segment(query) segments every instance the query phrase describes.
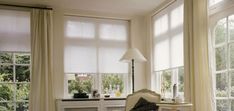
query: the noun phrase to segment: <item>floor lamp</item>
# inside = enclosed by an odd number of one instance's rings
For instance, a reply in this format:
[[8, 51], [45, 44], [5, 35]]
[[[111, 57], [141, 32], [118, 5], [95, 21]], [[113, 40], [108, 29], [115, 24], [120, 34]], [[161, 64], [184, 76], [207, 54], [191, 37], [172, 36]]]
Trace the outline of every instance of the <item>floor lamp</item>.
[[145, 62], [146, 60], [146, 59], [137, 48], [131, 48], [127, 50], [120, 60], [122, 62], [124, 62], [131, 63], [132, 69], [131, 73], [132, 71], [132, 94], [134, 91], [134, 63], [137, 62]]

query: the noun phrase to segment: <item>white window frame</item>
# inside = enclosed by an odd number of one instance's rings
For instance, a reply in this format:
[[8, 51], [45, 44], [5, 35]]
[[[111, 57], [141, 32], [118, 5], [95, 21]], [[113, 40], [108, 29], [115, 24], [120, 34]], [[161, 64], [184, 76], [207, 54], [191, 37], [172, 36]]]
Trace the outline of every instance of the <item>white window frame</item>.
[[[15, 85], [20, 84], [29, 84], [30, 86], [30, 82], [16, 82], [16, 66], [29, 66], [30, 68], [30, 77], [31, 75], [31, 53], [29, 52], [14, 52], [0, 51], [0, 53], [11, 53], [13, 56], [13, 63], [1, 63], [0, 61], [0, 66], [3, 65], [9, 65], [13, 66], [13, 82], [0, 82], [0, 84], [11, 84], [15, 86], [13, 87], [17, 88], [17, 86]], [[30, 58], [30, 64], [16, 64], [15, 59], [15, 54], [29, 54]], [[12, 103], [14, 106], [14, 111], [16, 111], [17, 104], [16, 106], [16, 104], [20, 102], [24, 103], [28, 103], [29, 105], [29, 100], [22, 100], [18, 101], [16, 98], [17, 91], [15, 88], [14, 93], [13, 91], [14, 95], [13, 96], [13, 101], [0, 101], [0, 103]], [[30, 92], [30, 89], [29, 90]]]
[[[184, 68], [184, 66], [174, 67], [162, 70], [156, 71], [153, 69], [155, 64], [156, 63], [152, 62], [152, 70], [151, 77], [154, 79], [151, 79], [152, 88], [151, 86], [151, 88], [158, 93], [162, 94], [161, 89], [162, 72], [163, 71], [172, 70], [172, 74], [171, 81], [172, 82], [171, 87], [171, 97], [165, 97], [168, 98], [172, 98], [173, 94], [173, 85], [176, 84], [177, 86], [177, 91], [179, 96], [184, 96], [184, 92], [179, 92], [179, 85], [178, 87], [179, 81], [179, 68]], [[171, 5], [177, 1], [175, 0], [173, 1], [172, 1], [167, 4], [160, 9], [155, 14], [151, 16], [151, 24], [154, 24], [154, 15], [155, 15], [161, 12], [162, 11], [167, 10], [167, 7]], [[154, 25], [151, 25], [151, 29], [153, 29], [151, 32], [152, 46], [151, 50], [152, 61], [154, 61], [154, 43], [155, 41], [153, 31], [154, 31]], [[167, 18], [169, 18], [168, 20], [170, 23], [170, 17]], [[158, 73], [160, 74], [157, 74]]]
[[[234, 100], [234, 97], [231, 97], [230, 92], [231, 85], [231, 81], [230, 74], [229, 73], [234, 71], [234, 69], [230, 69], [230, 47], [229, 49], [230, 44], [234, 44], [234, 41], [229, 41], [228, 39], [230, 38], [226, 38], [225, 42], [223, 43], [215, 44], [215, 37], [214, 30], [215, 32], [215, 27], [216, 26], [212, 27], [212, 41], [213, 49], [212, 47], [213, 53], [212, 55], [214, 56], [213, 58], [214, 64], [212, 64], [213, 66], [214, 67], [212, 73], [213, 71], [213, 82], [214, 80], [213, 84], [215, 95], [215, 99], [218, 100], [229, 100], [230, 104], [229, 102], [229, 106], [231, 106], [231, 102], [230, 101], [233, 100]], [[228, 97], [216, 97], [216, 75], [221, 73], [226, 73], [228, 80]], [[224, 70], [216, 71], [216, 65], [215, 50], [216, 48], [223, 47], [223, 45], [226, 49], [225, 51], [227, 55], [226, 60], [226, 69]], [[227, 25], [227, 36], [229, 36], [229, 26]], [[228, 25], [228, 19], [229, 15], [223, 18], [227, 19], [226, 20], [226, 22]], [[229, 111], [231, 111], [231, 107], [229, 107]]]
[[[230, 64], [229, 59], [230, 57], [229, 44], [234, 43], [234, 41], [231, 41], [231, 43], [228, 39], [230, 38], [226, 38], [225, 43], [223, 43], [215, 44], [215, 34], [214, 34], [216, 23], [220, 20], [224, 18], [226, 18], [227, 21], [226, 22], [228, 25], [228, 18], [229, 16], [234, 14], [234, 7], [232, 6], [234, 3], [234, 1], [232, 0], [225, 0], [210, 7], [209, 8], [209, 20], [211, 35], [211, 50], [212, 50], [210, 54], [211, 60], [211, 69], [213, 77], [213, 85], [215, 100], [229, 100], [229, 111], [231, 111], [231, 99], [233, 102], [234, 98], [234, 97], [231, 97], [230, 92], [231, 82], [231, 78], [228, 78], [228, 97], [216, 97], [216, 75], [219, 73], [227, 73], [227, 76], [230, 77], [228, 73], [234, 71], [234, 69], [230, 69]], [[226, 61], [226, 70], [216, 71], [216, 66], [215, 49], [218, 47], [222, 47], [220, 46], [225, 46], [226, 48], [226, 52], [227, 56]], [[227, 24], [227, 36], [229, 36], [228, 26]], [[216, 101], [215, 103], [215, 110], [217, 110], [216, 107], [217, 109]]]
[[[96, 90], [97, 89], [99, 94], [101, 94], [101, 97], [104, 97], [104, 94], [102, 92], [102, 74], [119, 74], [123, 75], [123, 77], [124, 89], [121, 95], [121, 97], [126, 97], [127, 95], [130, 91], [130, 75], [129, 64], [128, 67], [128, 73], [100, 73], [98, 67], [99, 69], [99, 63], [98, 65], [99, 57], [99, 49], [101, 45], [99, 45], [99, 42], [104, 42], [111, 41], [113, 40], [103, 40], [98, 37], [95, 36], [94, 41], [96, 43], [96, 47], [95, 47], [97, 51], [96, 53], [97, 57], [97, 72], [95, 73], [89, 73], [71, 72], [64, 72], [64, 97], [67, 98], [71, 98], [71, 96], [74, 96], [69, 94], [68, 87], [68, 80], [66, 76], [68, 74], [93, 74], [94, 80], [94, 82], [92, 88]], [[98, 17], [84, 16], [70, 16], [72, 17], [80, 17], [95, 18], [100, 19], [115, 20], [119, 20], [126, 21], [128, 22], [127, 37], [127, 48], [129, 48], [130, 44], [130, 22], [129, 20], [119, 19], [114, 19]], [[95, 25], [95, 30], [97, 30], [97, 28]], [[111, 95], [111, 97], [116, 97], [113, 95]], [[63, 16], [66, 17], [67, 15]], [[121, 40], [120, 43], [122, 43]], [[64, 29], [66, 30], [65, 27]], [[69, 16], [71, 15], [68, 15]]]

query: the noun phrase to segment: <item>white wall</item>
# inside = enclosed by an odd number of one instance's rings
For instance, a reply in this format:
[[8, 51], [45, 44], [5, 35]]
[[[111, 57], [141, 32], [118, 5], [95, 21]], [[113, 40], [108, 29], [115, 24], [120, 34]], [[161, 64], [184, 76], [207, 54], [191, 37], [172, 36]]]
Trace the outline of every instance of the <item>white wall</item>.
[[[144, 22], [144, 18], [143, 16], [139, 16], [131, 19], [130, 25], [131, 29], [130, 31], [131, 33], [130, 38], [131, 44], [130, 42], [131, 47], [138, 48], [142, 54], [146, 57], [146, 27], [146, 23]], [[146, 75], [146, 62], [142, 62], [144, 63], [135, 63], [135, 91], [136, 91], [140, 89], [147, 88]]]
[[[64, 24], [63, 19], [64, 15], [71, 15], [86, 16], [99, 17], [112, 18], [125, 19], [130, 20], [130, 30], [131, 34], [130, 35], [131, 37], [130, 42], [131, 46], [138, 48], [143, 54], [146, 57], [146, 29], [146, 25], [145, 20], [143, 16], [139, 16], [135, 17], [118, 15], [111, 14], [107, 14], [92, 12], [83, 11], [79, 10], [67, 10], [56, 8], [54, 10], [54, 81], [55, 97], [58, 98], [63, 98], [64, 96], [64, 72], [63, 68], [64, 68], [63, 62], [63, 58], [64, 34]], [[143, 88], [147, 88], [146, 77], [146, 63], [136, 63], [135, 70], [135, 90], [138, 90]]]

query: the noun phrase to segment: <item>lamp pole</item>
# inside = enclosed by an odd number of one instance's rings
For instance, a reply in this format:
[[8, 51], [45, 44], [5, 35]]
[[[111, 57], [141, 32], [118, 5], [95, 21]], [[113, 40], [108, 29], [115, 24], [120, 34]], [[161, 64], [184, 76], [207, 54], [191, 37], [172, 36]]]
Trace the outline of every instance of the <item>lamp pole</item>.
[[131, 63], [132, 61], [132, 93], [134, 93], [134, 59], [132, 59]]

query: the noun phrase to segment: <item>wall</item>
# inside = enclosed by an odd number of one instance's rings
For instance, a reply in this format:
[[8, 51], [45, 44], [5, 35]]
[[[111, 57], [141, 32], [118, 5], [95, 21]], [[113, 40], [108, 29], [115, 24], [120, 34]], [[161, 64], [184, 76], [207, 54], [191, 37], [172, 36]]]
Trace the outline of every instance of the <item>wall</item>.
[[[64, 96], [64, 72], [63, 67], [64, 69], [63, 61], [63, 57], [64, 35], [64, 29], [63, 16], [66, 15], [71, 15], [99, 17], [112, 18], [116, 18], [121, 19], [130, 20], [130, 30], [131, 34], [130, 35], [131, 37], [130, 42], [131, 46], [138, 48], [145, 56], [146, 52], [146, 33], [145, 35], [146, 29], [146, 24], [143, 16], [131, 17], [133, 16], [126, 16], [110, 14], [103, 13], [99, 13], [87, 11], [77, 10], [67, 10], [58, 8], [54, 8], [54, 85], [55, 97], [58, 98], [63, 98]], [[146, 77], [146, 71], [145, 69], [146, 63], [136, 63], [135, 70], [135, 90], [138, 90], [143, 88], [147, 88]]]
[[[146, 33], [145, 35], [146, 29], [146, 24], [143, 16], [138, 16], [131, 19], [130, 27], [131, 26], [130, 30], [131, 34], [131, 39], [130, 37], [131, 44], [130, 42], [131, 47], [138, 48], [140, 51], [146, 58], [148, 60], [146, 56]], [[146, 75], [146, 62], [142, 62], [144, 63], [135, 63], [135, 91], [136, 91], [140, 89], [147, 88]]]

